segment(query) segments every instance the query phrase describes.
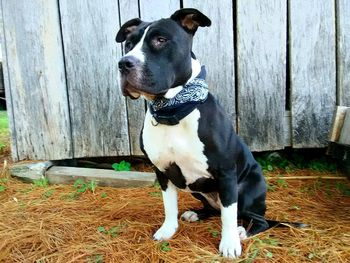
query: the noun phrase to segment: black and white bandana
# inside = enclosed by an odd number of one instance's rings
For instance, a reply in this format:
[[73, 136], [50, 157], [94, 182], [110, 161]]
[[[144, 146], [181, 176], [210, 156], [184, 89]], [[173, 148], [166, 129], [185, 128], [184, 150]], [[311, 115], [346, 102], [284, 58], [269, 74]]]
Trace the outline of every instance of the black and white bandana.
[[204, 66], [202, 66], [201, 71], [198, 76], [188, 83], [184, 85], [182, 90], [177, 94], [173, 98], [169, 99], [162, 97], [151, 102], [150, 105], [150, 111], [153, 117], [157, 123], [168, 125], [175, 125], [179, 123], [179, 121], [185, 117], [195, 109], [198, 104], [205, 102], [208, 96], [208, 86], [205, 81], [206, 71]]

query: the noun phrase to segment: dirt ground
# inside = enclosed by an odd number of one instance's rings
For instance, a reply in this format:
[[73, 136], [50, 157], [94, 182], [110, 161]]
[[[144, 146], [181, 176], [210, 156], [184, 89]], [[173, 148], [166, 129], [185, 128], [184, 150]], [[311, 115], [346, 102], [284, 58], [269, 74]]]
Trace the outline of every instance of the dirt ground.
[[[203, 221], [192, 223], [180, 221], [179, 228], [175, 236], [167, 242], [157, 242], [152, 240], [152, 235], [162, 223], [164, 217], [160, 190], [158, 186], [135, 189], [122, 189], [94, 186], [83, 189], [72, 186], [48, 185], [44, 182], [29, 184], [9, 178], [7, 169], [3, 169], [0, 181], [0, 252], [0, 262], [127, 262], [232, 262], [221, 257], [218, 253], [220, 238], [220, 218], [216, 217]], [[326, 177], [343, 175], [339, 173], [319, 172], [308, 170], [267, 172], [269, 187], [267, 201], [268, 209], [266, 217], [275, 220], [302, 222], [311, 226], [304, 229], [288, 227], [277, 227], [243, 241], [243, 254], [236, 262], [349, 262], [350, 256], [350, 186], [348, 180], [340, 179], [290, 179], [298, 176]], [[200, 207], [200, 203], [186, 193], [179, 193], [179, 208], [180, 214], [190, 208]]]

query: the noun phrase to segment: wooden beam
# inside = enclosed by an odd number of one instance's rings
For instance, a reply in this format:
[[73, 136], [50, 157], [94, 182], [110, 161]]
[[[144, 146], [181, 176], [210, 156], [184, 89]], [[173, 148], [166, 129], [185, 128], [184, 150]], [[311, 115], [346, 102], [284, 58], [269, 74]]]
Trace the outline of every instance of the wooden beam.
[[346, 115], [344, 121], [341, 132], [339, 139], [339, 144], [347, 145], [350, 146], [350, 109], [349, 107], [346, 111]]
[[47, 170], [45, 175], [48, 180], [50, 184], [71, 184], [78, 179], [82, 179], [85, 181], [95, 181], [99, 185], [103, 186], [118, 187], [140, 187], [151, 186], [154, 184], [156, 177], [154, 173], [136, 172], [133, 171], [129, 172], [117, 172], [113, 170], [102, 169], [82, 168], [70, 167], [58, 166], [54, 166]]
[[334, 112], [333, 119], [332, 124], [333, 122], [331, 129], [329, 139], [330, 142], [338, 142], [340, 135], [341, 134], [345, 118], [347, 109], [349, 109], [349, 107], [339, 106], [337, 106]]

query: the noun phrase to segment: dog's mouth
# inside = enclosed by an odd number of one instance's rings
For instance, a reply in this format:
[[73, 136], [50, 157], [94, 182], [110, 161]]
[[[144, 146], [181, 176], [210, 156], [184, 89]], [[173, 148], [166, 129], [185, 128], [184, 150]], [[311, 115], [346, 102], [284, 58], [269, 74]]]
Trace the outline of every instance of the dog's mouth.
[[123, 96], [129, 97], [130, 99], [135, 100], [139, 99], [142, 95], [145, 99], [149, 100], [153, 100], [162, 95], [156, 94], [152, 94], [141, 89], [140, 86], [135, 83], [130, 82], [126, 79], [123, 79], [122, 77], [122, 84], [121, 82], [122, 88], [122, 92]]

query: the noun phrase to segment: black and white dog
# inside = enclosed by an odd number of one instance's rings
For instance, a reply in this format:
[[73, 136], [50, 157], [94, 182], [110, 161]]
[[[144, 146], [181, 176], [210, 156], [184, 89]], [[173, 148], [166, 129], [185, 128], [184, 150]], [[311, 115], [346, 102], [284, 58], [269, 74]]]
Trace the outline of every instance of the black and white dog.
[[[177, 189], [190, 192], [203, 203], [204, 209], [188, 211], [181, 215], [184, 220], [195, 221], [221, 212], [222, 236], [219, 249], [223, 256], [234, 258], [241, 255], [240, 237], [256, 234], [267, 229], [269, 225], [264, 217], [265, 211], [266, 185], [261, 169], [248, 148], [235, 133], [230, 120], [216, 100], [208, 91], [205, 81], [205, 71], [192, 52], [193, 37], [198, 27], [210, 26], [211, 20], [196, 9], [180, 9], [169, 18], [151, 22], [144, 22], [137, 18], [130, 20], [123, 25], [117, 34], [116, 42], [125, 42], [125, 54], [119, 62], [123, 95], [136, 99], [142, 96], [148, 100], [148, 107], [140, 140], [142, 150], [155, 166], [157, 177], [161, 185], [165, 212], [165, 222], [154, 235], [154, 239], [159, 240], [171, 239], [178, 227]], [[251, 224], [247, 232], [236, 223], [239, 218]]]

